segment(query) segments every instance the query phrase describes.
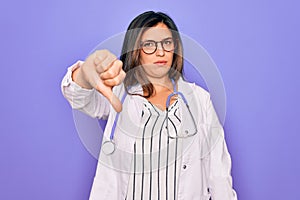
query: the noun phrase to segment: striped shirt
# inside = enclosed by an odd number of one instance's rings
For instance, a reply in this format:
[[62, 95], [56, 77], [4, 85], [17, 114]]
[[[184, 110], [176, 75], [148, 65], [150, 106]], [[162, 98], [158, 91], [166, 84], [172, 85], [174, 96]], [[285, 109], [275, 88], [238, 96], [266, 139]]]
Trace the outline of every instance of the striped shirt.
[[[176, 136], [181, 124], [181, 116], [179, 111], [178, 100], [177, 100], [168, 108], [168, 120], [166, 120], [166, 112], [159, 109], [148, 101], [144, 103], [144, 108], [142, 114], [142, 131], [139, 138], [138, 136], [134, 145], [134, 150], [133, 167], [128, 186], [126, 200], [173, 200], [177, 199], [178, 177], [180, 170], [181, 158], [180, 160], [181, 150], [181, 139], [168, 136]], [[166, 127], [166, 123], [168, 123], [168, 130]]]

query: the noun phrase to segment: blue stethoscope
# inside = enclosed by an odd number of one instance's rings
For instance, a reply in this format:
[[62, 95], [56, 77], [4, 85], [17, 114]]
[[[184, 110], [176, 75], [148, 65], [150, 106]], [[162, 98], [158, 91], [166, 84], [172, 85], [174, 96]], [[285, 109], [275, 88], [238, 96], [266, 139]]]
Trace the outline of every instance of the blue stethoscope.
[[[173, 87], [173, 92], [167, 97], [166, 106], [166, 127], [168, 134], [169, 137], [173, 139], [178, 138], [184, 138], [192, 136], [196, 134], [197, 132], [197, 128], [195, 120], [192, 114], [187, 101], [185, 97], [182, 92], [177, 91], [175, 81], [172, 79], [171, 79]], [[195, 131], [194, 132], [190, 134], [186, 131], [185, 132], [182, 136], [170, 136], [168, 126], [168, 109], [170, 105], [171, 99], [171, 98], [176, 95], [178, 95], [182, 99], [185, 104], [190, 115], [194, 126], [195, 127]], [[102, 150], [106, 155], [110, 155], [114, 153], [116, 149], [116, 146], [114, 141], [114, 137], [116, 126], [119, 118], [119, 114], [121, 113], [117, 113], [113, 124], [110, 136], [110, 139], [104, 142], [103, 143], [101, 148]], [[125, 99], [127, 95], [127, 92], [125, 92], [122, 97], [121, 102], [123, 104]]]

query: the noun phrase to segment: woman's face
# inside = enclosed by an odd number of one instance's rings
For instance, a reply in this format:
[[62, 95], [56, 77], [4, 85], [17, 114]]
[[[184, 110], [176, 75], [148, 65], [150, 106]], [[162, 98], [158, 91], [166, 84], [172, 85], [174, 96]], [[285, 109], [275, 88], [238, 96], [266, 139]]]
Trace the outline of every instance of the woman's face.
[[[141, 38], [141, 43], [143, 48], [140, 49], [140, 61], [146, 74], [150, 81], [156, 79], [164, 78], [168, 77], [168, 72], [172, 64], [173, 58], [173, 54], [174, 47], [172, 50], [172, 45], [174, 46], [174, 44], [171, 31], [169, 29], [166, 25], [162, 23], [158, 23], [157, 25], [146, 30], [143, 34]], [[156, 50], [152, 54], [150, 49], [155, 50], [155, 43], [152, 42], [155, 41], [157, 46]], [[164, 45], [165, 50], [163, 49], [162, 44]], [[165, 51], [171, 49], [171, 51]], [[146, 50], [146, 53], [143, 51]]]

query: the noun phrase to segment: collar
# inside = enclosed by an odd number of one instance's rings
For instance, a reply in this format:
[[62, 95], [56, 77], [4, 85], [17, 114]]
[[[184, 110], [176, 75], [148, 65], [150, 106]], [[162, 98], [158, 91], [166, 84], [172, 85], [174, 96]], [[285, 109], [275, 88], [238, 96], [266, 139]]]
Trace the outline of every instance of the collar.
[[[182, 92], [185, 96], [189, 96], [193, 93], [194, 89], [194, 84], [189, 83], [183, 80], [182, 77], [180, 77], [177, 82], [178, 86], [178, 91]], [[133, 86], [129, 89], [130, 94], [131, 93], [136, 94], [141, 94], [139, 95], [143, 94], [143, 90], [141, 85], [139, 84], [137, 84]]]

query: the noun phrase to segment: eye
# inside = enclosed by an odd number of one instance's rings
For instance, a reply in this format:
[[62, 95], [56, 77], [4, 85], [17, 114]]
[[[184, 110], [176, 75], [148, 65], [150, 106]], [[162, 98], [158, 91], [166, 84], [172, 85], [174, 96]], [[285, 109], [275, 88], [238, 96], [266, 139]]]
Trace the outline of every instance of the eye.
[[145, 47], [149, 47], [147, 48], [151, 47], [154, 47], [155, 46], [155, 42], [151, 41], [146, 41], [144, 42], [143, 42], [142, 46]]
[[173, 45], [173, 40], [171, 39], [167, 39], [163, 41], [163, 44], [166, 45], [170, 46]]

